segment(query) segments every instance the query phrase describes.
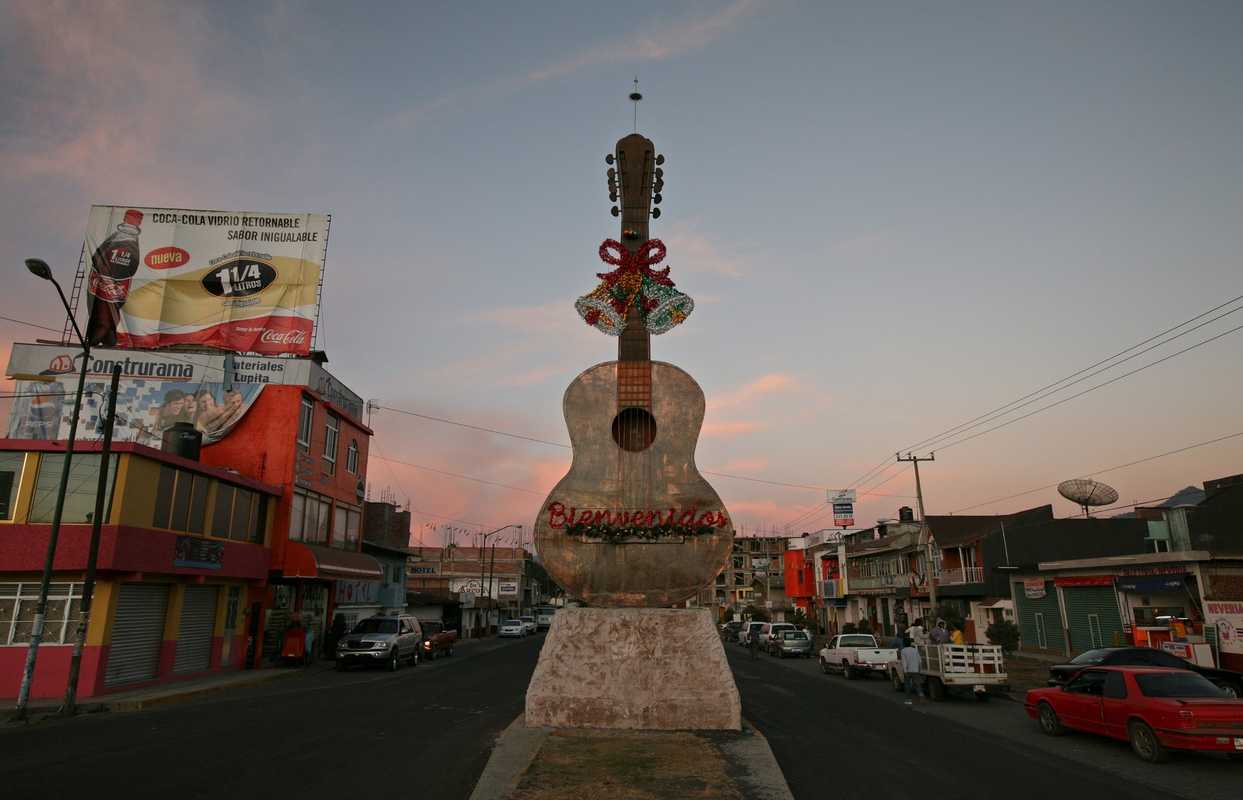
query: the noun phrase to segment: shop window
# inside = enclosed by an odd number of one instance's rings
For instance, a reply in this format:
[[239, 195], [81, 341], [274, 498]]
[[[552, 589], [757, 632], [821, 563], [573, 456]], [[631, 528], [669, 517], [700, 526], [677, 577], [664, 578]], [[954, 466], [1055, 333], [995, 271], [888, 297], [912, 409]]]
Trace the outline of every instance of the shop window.
[[[22, 583], [0, 583], [0, 646], [27, 644], [31, 639], [40, 586], [37, 582]], [[80, 614], [82, 583], [51, 583], [49, 589], [43, 644], [73, 644], [76, 640]]]
[[347, 524], [346, 520], [347, 514], [347, 509], [343, 506], [337, 505], [334, 510], [334, 516], [332, 534], [332, 545], [339, 548], [346, 548], [348, 543], [345, 536]]
[[359, 539], [359, 534], [361, 519], [361, 511], [350, 509], [347, 512], [346, 535], [346, 541], [352, 544], [352, 549], [355, 549]]
[[292, 497], [290, 518], [288, 532], [288, 539], [295, 541], [299, 541], [303, 538], [305, 506], [305, 497], [301, 494], [295, 492]]
[[266, 498], [252, 490], [220, 483], [217, 489], [210, 533], [212, 536], [246, 542], [263, 542], [263, 528], [266, 517]]
[[157, 486], [156, 503], [152, 523], [154, 527], [199, 533], [203, 533], [209, 478], [162, 464]]
[[351, 474], [358, 474], [358, 445], [356, 439], [351, 439], [350, 443], [347, 449], [346, 467], [346, 471]]
[[[81, 453], [72, 458], [61, 521], [70, 524], [91, 522], [95, 504], [101, 458], [99, 454]], [[63, 466], [63, 456], [49, 453], [41, 457], [28, 521], [32, 523], [51, 523], [54, 513]], [[113, 455], [111, 459], [104, 515], [105, 522], [110, 515], [118, 456]]]
[[327, 416], [323, 459], [327, 463], [329, 474], [335, 474], [338, 442], [340, 429], [340, 419], [334, 414], [328, 412]]
[[16, 500], [26, 454], [19, 452], [5, 452], [0, 454], [0, 520], [11, 520]]
[[313, 425], [314, 409], [314, 403], [310, 398], [303, 396], [301, 400], [300, 416], [297, 443], [305, 449], [309, 449]]

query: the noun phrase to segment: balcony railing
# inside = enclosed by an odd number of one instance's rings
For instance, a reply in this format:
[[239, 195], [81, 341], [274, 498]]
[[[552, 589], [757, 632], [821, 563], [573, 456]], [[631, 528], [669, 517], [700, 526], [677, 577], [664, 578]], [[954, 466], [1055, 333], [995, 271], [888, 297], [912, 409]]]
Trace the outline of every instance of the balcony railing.
[[859, 590], [881, 589], [906, 585], [908, 579], [907, 576], [883, 575], [881, 576], [850, 576], [849, 581], [850, 589]]
[[982, 567], [974, 566], [970, 567], [962, 567], [943, 570], [940, 575], [938, 582], [943, 585], [956, 585], [976, 583], [982, 583], [984, 579], [984, 571]]
[[821, 596], [825, 599], [837, 599], [843, 596], [841, 593], [842, 585], [842, 580], [826, 580], [821, 582]]

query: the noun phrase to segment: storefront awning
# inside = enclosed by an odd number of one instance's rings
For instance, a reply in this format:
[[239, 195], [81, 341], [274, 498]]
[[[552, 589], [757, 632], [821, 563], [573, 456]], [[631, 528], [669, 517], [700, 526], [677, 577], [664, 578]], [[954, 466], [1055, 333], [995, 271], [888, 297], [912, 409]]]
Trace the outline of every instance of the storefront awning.
[[380, 580], [384, 574], [380, 564], [374, 557], [366, 554], [292, 542], [287, 542], [282, 575], [288, 578], [304, 578]]

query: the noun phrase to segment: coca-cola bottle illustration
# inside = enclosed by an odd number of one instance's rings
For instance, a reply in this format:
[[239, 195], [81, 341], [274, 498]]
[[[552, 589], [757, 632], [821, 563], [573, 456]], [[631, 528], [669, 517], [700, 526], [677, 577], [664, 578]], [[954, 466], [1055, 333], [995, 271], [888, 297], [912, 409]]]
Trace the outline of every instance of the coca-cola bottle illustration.
[[123, 223], [93, 252], [88, 287], [88, 303], [89, 315], [86, 336], [89, 345], [115, 346], [117, 340], [117, 327], [122, 309], [128, 296], [131, 279], [138, 267], [140, 255], [138, 238], [143, 217], [142, 212], [131, 209], [126, 211]]

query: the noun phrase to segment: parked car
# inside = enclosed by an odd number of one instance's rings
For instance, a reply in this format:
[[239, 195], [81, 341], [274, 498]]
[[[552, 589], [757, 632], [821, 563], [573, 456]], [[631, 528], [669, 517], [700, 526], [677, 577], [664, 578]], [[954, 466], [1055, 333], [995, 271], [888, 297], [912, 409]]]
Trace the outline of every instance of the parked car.
[[548, 630], [552, 623], [555, 613], [555, 609], [547, 608], [540, 608], [536, 614], [536, 619], [537, 629], [541, 631]]
[[405, 615], [379, 615], [360, 620], [354, 627], [338, 644], [336, 658], [337, 669], [344, 670], [354, 664], [383, 664], [393, 671], [398, 670], [403, 660], [414, 665], [418, 664], [423, 637], [421, 624], [416, 618]]
[[457, 630], [445, 630], [443, 622], [436, 620], [420, 621], [422, 628], [422, 656], [428, 659], [433, 660], [442, 656], [452, 656], [454, 652], [454, 645], [458, 638]]
[[722, 640], [726, 642], [737, 642], [743, 625], [741, 621], [731, 621], [720, 625]]
[[1203, 676], [1185, 670], [1154, 667], [1100, 666], [1083, 669], [1064, 685], [1029, 690], [1024, 704], [1027, 712], [1047, 735], [1060, 736], [1069, 728], [1129, 741], [1135, 754], [1147, 762], [1166, 761], [1170, 749], [1243, 753], [1243, 700], [1226, 697], [1220, 689]]
[[767, 650], [769, 639], [774, 636], [779, 635], [782, 631], [797, 629], [792, 623], [765, 623], [759, 630], [758, 639], [761, 649]]
[[747, 647], [754, 635], [758, 644], [758, 632], [766, 623], [753, 621], [744, 624], [740, 632], [739, 639], [739, 643]]
[[804, 630], [794, 629], [792, 630], [781, 630], [769, 636], [767, 649], [770, 654], [781, 658], [792, 657], [803, 657], [810, 658], [813, 653], [813, 643], [810, 635]]
[[518, 618], [522, 622], [526, 629], [528, 634], [534, 634], [538, 630], [536, 621], [534, 616], [522, 616]]
[[864, 677], [873, 672], [887, 673], [890, 663], [898, 659], [898, 650], [878, 648], [875, 637], [869, 634], [845, 634], [834, 637], [825, 648], [820, 651], [819, 658], [821, 669], [826, 675], [832, 671], [839, 671], [848, 679]]
[[501, 625], [498, 634], [501, 637], [525, 637], [528, 633], [526, 625], [520, 619], [506, 619]]
[[1094, 666], [1138, 666], [1171, 668], [1189, 670], [1206, 678], [1221, 689], [1230, 697], [1243, 698], [1243, 673], [1197, 665], [1162, 650], [1146, 647], [1119, 647], [1089, 650], [1072, 659], [1069, 663], [1050, 667], [1050, 685], [1064, 684], [1085, 667]]

